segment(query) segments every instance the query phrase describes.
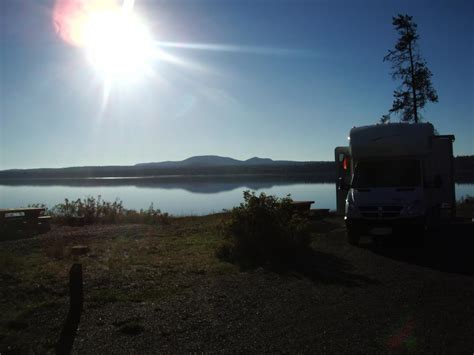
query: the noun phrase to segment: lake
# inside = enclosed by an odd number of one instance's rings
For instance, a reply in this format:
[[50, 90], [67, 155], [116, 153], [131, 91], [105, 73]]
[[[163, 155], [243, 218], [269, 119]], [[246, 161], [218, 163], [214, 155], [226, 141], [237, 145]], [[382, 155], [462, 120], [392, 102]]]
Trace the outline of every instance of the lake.
[[[35, 203], [43, 203], [50, 207], [62, 202], [67, 198], [71, 200], [88, 196], [96, 197], [100, 195], [104, 200], [112, 201], [117, 198], [121, 200], [126, 208], [137, 209], [147, 209], [152, 202], [154, 207], [174, 215], [202, 215], [229, 209], [240, 204], [243, 199], [243, 190], [250, 190], [283, 197], [290, 193], [293, 200], [312, 200], [316, 201], [312, 208], [328, 208], [334, 210], [336, 206], [335, 197], [335, 183], [329, 183], [275, 180], [249, 178], [225, 179], [219, 178], [215, 180], [211, 178], [193, 179], [184, 177], [176, 179], [89, 179], [49, 181], [24, 181], [20, 183], [5, 185], [0, 182], [0, 208], [8, 208], [23, 207]], [[456, 199], [468, 195], [474, 196], [474, 184], [456, 184]]]

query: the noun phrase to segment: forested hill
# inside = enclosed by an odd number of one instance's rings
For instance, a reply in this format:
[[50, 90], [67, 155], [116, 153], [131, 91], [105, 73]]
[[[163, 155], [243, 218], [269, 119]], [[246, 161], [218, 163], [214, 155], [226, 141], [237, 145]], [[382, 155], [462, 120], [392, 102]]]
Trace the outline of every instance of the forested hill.
[[[93, 166], [60, 168], [16, 169], [0, 171], [0, 179], [4, 180], [21, 179], [48, 179], [81, 178], [124, 177], [140, 177], [184, 175], [259, 175], [292, 176], [305, 176], [315, 178], [322, 181], [335, 181], [335, 167], [334, 162], [315, 162], [277, 161], [269, 159], [253, 158], [243, 161], [230, 158], [215, 156], [199, 156], [180, 161], [173, 161], [150, 163], [143, 163], [130, 166]], [[456, 182], [474, 182], [474, 156], [459, 156], [455, 158]]]
[[179, 161], [172, 161], [136, 164], [132, 166], [94, 166], [61, 168], [19, 169], [0, 171], [0, 179], [36, 179], [83, 178], [118, 177], [139, 177], [185, 175], [239, 175], [246, 174], [257, 175], [262, 174], [287, 176], [292, 175], [315, 175], [329, 179], [334, 179], [334, 162], [307, 162], [285, 161], [275, 161], [270, 159], [254, 158], [243, 161], [230, 158], [215, 156], [198, 156]]

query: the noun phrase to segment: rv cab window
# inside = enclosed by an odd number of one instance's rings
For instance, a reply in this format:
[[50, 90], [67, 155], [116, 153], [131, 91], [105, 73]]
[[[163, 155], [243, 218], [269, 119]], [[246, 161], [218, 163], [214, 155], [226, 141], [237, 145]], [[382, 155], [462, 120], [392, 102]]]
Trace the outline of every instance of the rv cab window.
[[421, 182], [421, 176], [420, 161], [413, 159], [401, 159], [395, 160], [376, 160], [360, 161], [356, 163], [353, 178], [352, 187], [357, 188], [393, 187], [413, 187], [420, 186]]

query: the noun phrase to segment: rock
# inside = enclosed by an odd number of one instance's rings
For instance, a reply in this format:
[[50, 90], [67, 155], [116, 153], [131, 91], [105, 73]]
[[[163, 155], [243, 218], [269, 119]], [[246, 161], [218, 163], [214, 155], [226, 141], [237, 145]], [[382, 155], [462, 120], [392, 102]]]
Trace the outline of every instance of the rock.
[[75, 246], [71, 247], [71, 254], [74, 255], [84, 255], [88, 253], [89, 252], [89, 248], [88, 246], [78, 245], [79, 246]]

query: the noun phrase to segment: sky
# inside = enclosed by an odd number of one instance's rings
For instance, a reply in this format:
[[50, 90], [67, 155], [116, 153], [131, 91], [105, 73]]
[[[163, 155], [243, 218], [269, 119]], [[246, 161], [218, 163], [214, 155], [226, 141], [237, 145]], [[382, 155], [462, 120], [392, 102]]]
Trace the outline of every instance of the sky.
[[393, 90], [400, 84], [390, 78], [390, 64], [382, 60], [395, 43], [398, 37], [392, 25], [392, 17], [400, 13], [410, 14], [418, 25], [420, 50], [433, 74], [432, 82], [439, 95], [439, 103], [427, 105], [422, 113], [425, 121], [432, 122], [441, 134], [455, 134], [454, 155], [474, 155], [474, 2], [469, 0], [430, 1], [274, 0], [135, 0], [134, 12], [146, 25], [155, 43], [179, 43], [187, 45], [162, 47], [168, 57], [158, 56], [147, 64], [147, 73], [134, 79], [107, 81], [91, 62], [83, 48], [69, 44], [59, 35], [52, 19], [55, 0], [1, 0], [0, 5], [0, 169], [100, 165], [127, 165], [145, 162], [186, 159], [191, 156], [208, 154], [247, 159], [255, 156], [283, 160], [315, 161], [332, 160], [335, 146], [347, 145], [347, 136], [351, 127], [376, 123], [391, 107]]

